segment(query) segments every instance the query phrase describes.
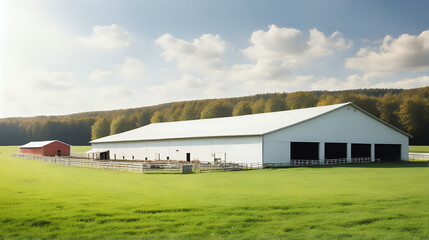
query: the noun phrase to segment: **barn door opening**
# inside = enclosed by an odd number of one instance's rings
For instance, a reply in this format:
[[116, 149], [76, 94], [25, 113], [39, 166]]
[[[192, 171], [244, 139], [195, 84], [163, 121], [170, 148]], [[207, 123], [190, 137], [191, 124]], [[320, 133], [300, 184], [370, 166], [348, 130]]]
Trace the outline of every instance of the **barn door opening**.
[[351, 158], [366, 158], [370, 159], [371, 157], [371, 144], [351, 144]]
[[100, 160], [106, 160], [110, 159], [109, 152], [110, 151], [105, 151], [107, 152], [100, 152]]
[[190, 162], [191, 160], [191, 153], [186, 153], [186, 161]]
[[58, 150], [57, 152], [57, 156], [61, 156], [61, 150]]
[[343, 159], [347, 158], [347, 143], [325, 143], [325, 159]]
[[291, 159], [304, 160], [318, 160], [319, 158], [319, 143], [315, 142], [291, 142]]
[[389, 162], [400, 161], [401, 159], [401, 145], [399, 144], [375, 144], [375, 158], [379, 158], [381, 162]]

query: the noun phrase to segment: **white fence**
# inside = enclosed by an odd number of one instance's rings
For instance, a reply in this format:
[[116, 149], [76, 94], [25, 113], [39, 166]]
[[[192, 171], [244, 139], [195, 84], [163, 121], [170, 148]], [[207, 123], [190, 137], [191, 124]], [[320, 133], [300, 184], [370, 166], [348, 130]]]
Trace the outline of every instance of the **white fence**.
[[[74, 153], [71, 157], [61, 156], [57, 156], [53, 157], [27, 154], [11, 154], [14, 157], [37, 160], [52, 163], [76, 166], [111, 169], [125, 171], [147, 173], [182, 173], [184, 165], [192, 165], [192, 172], [206, 172], [223, 171], [246, 170], [265, 168], [273, 168], [295, 166], [308, 166], [327, 165], [353, 163], [368, 163], [372, 162], [369, 157], [353, 158], [348, 162], [346, 158], [334, 159], [326, 159], [322, 162], [319, 160], [292, 159], [290, 164], [282, 163], [249, 163], [205, 163], [195, 162], [173, 161], [154, 161], [132, 160], [95, 160], [91, 158], [88, 158], [88, 154], [84, 153], [78, 154]], [[410, 160], [429, 160], [429, 154], [413, 154], [412, 158], [410, 153]], [[381, 160], [375, 159], [376, 163]]]
[[429, 161], [429, 153], [409, 153], [409, 161], [425, 161], [423, 162]]
[[[338, 164], [357, 163], [368, 163], [372, 162], [370, 158], [371, 157], [360, 157], [356, 158], [351, 158], [349, 162], [347, 158], [331, 159], [326, 159], [322, 162], [319, 160], [296, 159], [292, 159], [291, 162], [291, 166], [307, 166], [328, 165]], [[375, 158], [375, 162], [379, 162], [381, 160], [377, 158], [376, 160]]]
[[44, 161], [50, 163], [87, 167], [111, 169], [125, 171], [147, 173], [182, 173], [184, 165], [192, 165], [192, 172], [204, 172], [223, 171], [248, 170], [262, 168], [262, 164], [258, 163], [249, 164], [233, 163], [221, 163], [217, 164], [209, 163], [193, 163], [173, 161], [166, 162], [158, 161], [149, 161], [137, 160], [133, 161], [129, 160], [96, 160], [88, 158], [76, 158], [76, 155], [72, 157], [58, 156], [53, 157], [27, 154], [12, 154], [13, 157]]

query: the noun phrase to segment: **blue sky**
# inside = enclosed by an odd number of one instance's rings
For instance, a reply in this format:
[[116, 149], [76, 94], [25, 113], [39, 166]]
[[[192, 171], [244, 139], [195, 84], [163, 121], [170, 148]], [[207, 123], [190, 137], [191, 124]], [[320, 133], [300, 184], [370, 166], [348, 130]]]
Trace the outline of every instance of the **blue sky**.
[[268, 92], [290, 92], [304, 90], [336, 90], [360, 88], [411, 88], [429, 85], [429, 3], [425, 1], [81, 1], [19, 1], [2, 0], [0, 4], [0, 105], [0, 117], [67, 114], [76, 112], [145, 106], [173, 101], [240, 96]]

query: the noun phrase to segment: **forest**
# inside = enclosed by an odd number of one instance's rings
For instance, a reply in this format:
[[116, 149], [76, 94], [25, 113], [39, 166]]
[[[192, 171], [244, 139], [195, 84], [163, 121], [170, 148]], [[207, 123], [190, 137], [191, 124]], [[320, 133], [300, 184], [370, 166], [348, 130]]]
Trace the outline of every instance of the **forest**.
[[62, 116], [45, 116], [10, 118], [0, 119], [0, 145], [21, 145], [31, 141], [58, 139], [72, 145], [89, 145], [90, 140], [126, 131], [152, 123], [210, 118], [234, 116], [287, 110], [349, 102], [353, 103], [390, 124], [412, 135], [410, 145], [429, 145], [429, 87], [414, 89], [364, 89], [337, 91], [304, 91], [289, 93], [271, 93], [232, 98], [199, 100], [176, 102], [137, 108], [79, 113]]

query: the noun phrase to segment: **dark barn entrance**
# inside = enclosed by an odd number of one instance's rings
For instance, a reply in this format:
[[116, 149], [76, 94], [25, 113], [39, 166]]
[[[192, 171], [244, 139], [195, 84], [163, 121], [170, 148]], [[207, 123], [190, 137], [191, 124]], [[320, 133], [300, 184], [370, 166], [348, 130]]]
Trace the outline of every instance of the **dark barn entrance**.
[[401, 145], [399, 144], [375, 144], [375, 158], [379, 158], [381, 162], [389, 162], [400, 161], [401, 159]]
[[347, 158], [347, 143], [325, 143], [325, 159], [342, 159]]
[[291, 142], [291, 159], [310, 160], [318, 160], [319, 158], [319, 143], [307, 142]]
[[110, 151], [105, 151], [107, 152], [100, 152], [100, 160], [106, 160], [110, 159], [109, 152]]
[[351, 157], [354, 158], [370, 158], [371, 156], [371, 144], [352, 144], [351, 147]]

